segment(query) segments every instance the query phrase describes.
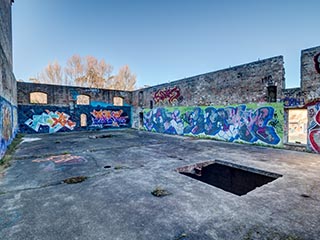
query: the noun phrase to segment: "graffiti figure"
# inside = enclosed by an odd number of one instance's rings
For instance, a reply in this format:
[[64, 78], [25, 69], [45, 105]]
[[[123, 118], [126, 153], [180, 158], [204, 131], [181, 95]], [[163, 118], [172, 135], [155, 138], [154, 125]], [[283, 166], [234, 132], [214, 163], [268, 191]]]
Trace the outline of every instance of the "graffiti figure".
[[157, 103], [167, 101], [171, 104], [175, 101], [178, 101], [181, 97], [180, 88], [176, 86], [172, 88], [167, 88], [160, 90], [158, 90], [154, 93], [153, 98], [156, 104]]
[[92, 118], [92, 126], [97, 126], [102, 128], [106, 126], [118, 127], [127, 125], [128, 117], [129, 116], [124, 116], [124, 114], [123, 110], [114, 111], [110, 110], [102, 110], [96, 111], [98, 110], [93, 110], [93, 112], [91, 112]]
[[37, 132], [39, 132], [40, 127], [44, 126], [48, 126], [49, 128], [49, 133], [53, 133], [56, 132], [65, 127], [70, 130], [73, 130], [76, 125], [76, 123], [69, 120], [70, 116], [67, 114], [63, 112], [59, 112], [57, 111], [53, 112], [48, 110], [44, 110], [46, 111], [40, 115], [34, 115], [26, 121], [25, 122], [26, 125], [33, 129]]

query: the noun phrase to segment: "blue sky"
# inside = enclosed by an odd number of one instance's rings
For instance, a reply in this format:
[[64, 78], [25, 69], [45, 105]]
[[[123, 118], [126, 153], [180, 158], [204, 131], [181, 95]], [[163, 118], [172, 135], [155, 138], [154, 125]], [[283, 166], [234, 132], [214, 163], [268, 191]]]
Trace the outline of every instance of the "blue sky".
[[49, 62], [56, 60], [64, 65], [67, 59], [74, 54], [87, 55], [103, 58], [115, 67], [114, 74], [123, 65], [128, 64], [133, 72], [137, 75], [137, 86], [154, 85], [208, 72], [214, 71], [262, 59], [280, 55], [284, 56], [286, 72], [286, 87], [299, 87], [300, 75], [300, 50], [320, 45], [320, 0], [310, 0], [299, 1], [279, 0], [270, 0], [266, 1], [252, 0], [144, 0], [16, 0], [13, 6], [13, 30], [14, 70], [17, 79], [21, 79], [25, 81], [39, 73]]

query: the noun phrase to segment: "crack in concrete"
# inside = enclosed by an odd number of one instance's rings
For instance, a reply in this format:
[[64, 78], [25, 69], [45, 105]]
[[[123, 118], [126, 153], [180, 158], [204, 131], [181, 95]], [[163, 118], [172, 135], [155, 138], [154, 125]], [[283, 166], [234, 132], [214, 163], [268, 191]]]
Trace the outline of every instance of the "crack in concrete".
[[[65, 184], [67, 184], [63, 182], [63, 180], [55, 182], [54, 182], [39, 186], [35, 187], [26, 188], [20, 189], [9, 191], [0, 191], [0, 196], [7, 195], [7, 194], [23, 192], [28, 191], [43, 189], [60, 185]], [[109, 172], [105, 172], [100, 174], [94, 174], [89, 176], [85, 176], [89, 179], [92, 178], [100, 177], [101, 176], [105, 176], [109, 174], [110, 174], [110, 170]]]

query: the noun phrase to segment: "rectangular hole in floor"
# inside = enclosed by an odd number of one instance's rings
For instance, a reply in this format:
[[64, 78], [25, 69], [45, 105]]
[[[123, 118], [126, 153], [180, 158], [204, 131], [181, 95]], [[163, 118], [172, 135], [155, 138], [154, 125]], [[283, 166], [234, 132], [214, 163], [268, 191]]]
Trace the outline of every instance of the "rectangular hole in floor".
[[182, 167], [177, 169], [178, 172], [182, 174], [229, 192], [235, 194], [239, 196], [244, 195], [258, 187], [273, 181], [278, 178], [283, 176], [282, 175], [261, 170], [247, 167], [219, 160], [214, 160], [216, 161], [211, 161], [200, 163], [194, 165]]

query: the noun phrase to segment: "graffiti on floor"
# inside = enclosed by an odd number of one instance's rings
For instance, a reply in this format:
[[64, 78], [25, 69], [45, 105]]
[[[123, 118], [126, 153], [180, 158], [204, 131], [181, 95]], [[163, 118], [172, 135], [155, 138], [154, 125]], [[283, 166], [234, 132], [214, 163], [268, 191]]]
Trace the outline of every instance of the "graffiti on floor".
[[309, 107], [308, 108], [308, 113], [311, 120], [309, 121], [308, 132], [308, 148], [318, 153], [320, 153], [320, 102], [316, 104]]
[[170, 134], [189, 135], [211, 136], [218, 139], [232, 142], [236, 141], [252, 143], [259, 143], [273, 145], [281, 144], [281, 139], [283, 132], [281, 121], [283, 123], [283, 112], [279, 113], [281, 104], [276, 106], [263, 106], [254, 108], [243, 105], [217, 108], [212, 106], [208, 107], [179, 107], [172, 110], [165, 108], [158, 108], [147, 111], [144, 115], [144, 126], [146, 130]]
[[58, 171], [62, 171], [67, 169], [72, 166], [77, 165], [85, 164], [87, 161], [86, 159], [80, 156], [77, 156], [69, 154], [66, 154], [62, 155], [57, 155], [42, 159], [36, 159], [31, 162], [40, 163], [40, 167], [43, 171], [47, 172]]
[[25, 124], [37, 132], [38, 132], [41, 127], [45, 126], [49, 127], [49, 133], [53, 133], [57, 132], [63, 128], [65, 127], [66, 128], [70, 130], [73, 130], [76, 125], [76, 123], [70, 120], [70, 116], [66, 113], [57, 111], [53, 112], [53, 111], [46, 110], [40, 115], [33, 115], [32, 117], [25, 121]]
[[125, 126], [127, 125], [128, 117], [129, 116], [124, 115], [124, 114], [123, 110], [114, 111], [112, 110], [94, 110], [91, 112], [92, 118], [92, 126], [97, 126], [103, 128], [101, 127], [109, 126], [116, 127]]
[[46, 162], [50, 161], [55, 163], [56, 164], [79, 164], [87, 162], [88, 161], [84, 158], [80, 156], [77, 156], [69, 154], [65, 154], [63, 155], [59, 155], [51, 156], [47, 158], [43, 159], [36, 159], [32, 161], [37, 163]]
[[169, 87], [169, 88], [160, 89], [155, 92], [153, 96], [155, 103], [163, 102], [167, 102], [171, 104], [176, 101], [181, 101], [182, 99], [181, 93], [179, 87], [176, 86], [172, 88]]
[[315, 55], [314, 58], [314, 62], [316, 71], [320, 74], [320, 53], [319, 53]]

